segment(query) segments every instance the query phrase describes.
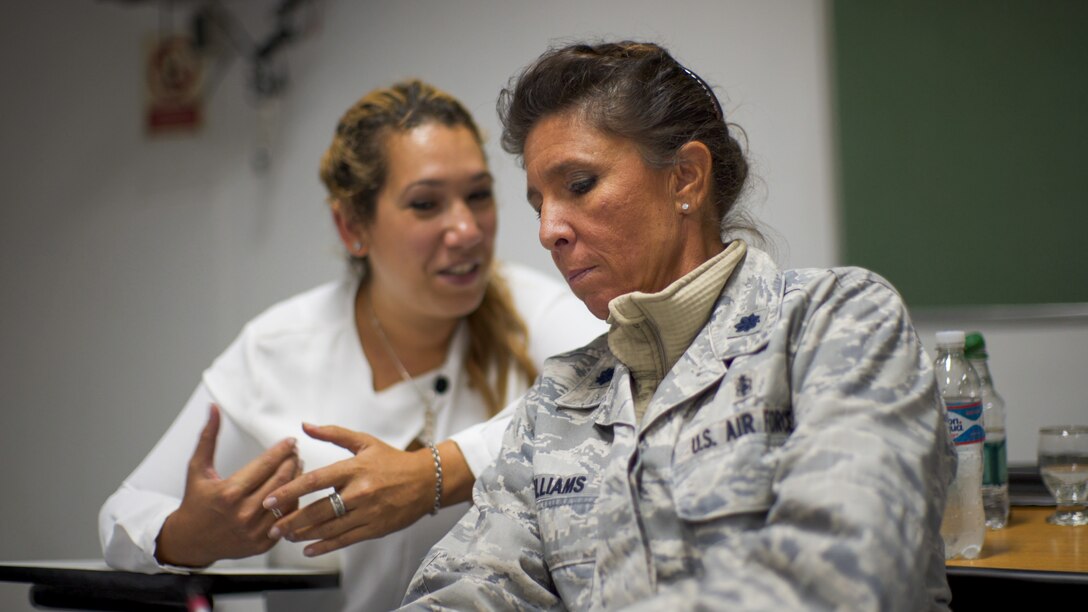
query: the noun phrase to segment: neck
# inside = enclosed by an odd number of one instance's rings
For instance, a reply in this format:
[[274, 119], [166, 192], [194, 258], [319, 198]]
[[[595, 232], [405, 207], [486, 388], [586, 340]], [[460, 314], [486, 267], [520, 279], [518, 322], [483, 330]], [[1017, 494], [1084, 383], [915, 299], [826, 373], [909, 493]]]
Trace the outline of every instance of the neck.
[[676, 258], [676, 263], [667, 277], [660, 280], [650, 293], [657, 292], [663, 290], [677, 280], [685, 276], [719, 254], [726, 248], [718, 235], [710, 236], [705, 234], [701, 236], [694, 236], [684, 242], [684, 246]]
[[380, 390], [402, 381], [403, 376], [397, 362], [413, 377], [429, 372], [441, 366], [445, 361], [452, 338], [461, 319], [440, 319], [417, 315], [397, 304], [386, 301], [381, 293], [372, 290], [364, 283], [356, 294], [355, 305], [355, 317], [356, 327], [364, 353], [372, 368], [375, 390]]

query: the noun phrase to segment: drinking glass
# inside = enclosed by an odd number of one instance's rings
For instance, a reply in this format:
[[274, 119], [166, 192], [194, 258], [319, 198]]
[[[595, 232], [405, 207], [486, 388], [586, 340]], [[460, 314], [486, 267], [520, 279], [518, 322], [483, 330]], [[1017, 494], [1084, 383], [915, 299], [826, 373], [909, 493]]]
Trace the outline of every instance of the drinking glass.
[[1038, 465], [1044, 483], [1057, 502], [1057, 511], [1047, 518], [1047, 522], [1055, 525], [1072, 526], [1088, 525], [1088, 457], [1088, 426], [1050, 426], [1039, 429], [1038, 456]]

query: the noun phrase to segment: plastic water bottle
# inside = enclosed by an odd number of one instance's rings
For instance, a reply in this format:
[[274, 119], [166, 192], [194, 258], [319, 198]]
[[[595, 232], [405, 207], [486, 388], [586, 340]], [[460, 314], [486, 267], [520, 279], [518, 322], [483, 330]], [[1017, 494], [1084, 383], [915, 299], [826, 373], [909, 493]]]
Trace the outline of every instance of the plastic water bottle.
[[984, 425], [986, 436], [983, 452], [983, 479], [982, 490], [987, 529], [1001, 529], [1006, 526], [1009, 514], [1008, 475], [1005, 424], [1005, 401], [994, 388], [987, 361], [988, 355], [983, 336], [976, 331], [966, 335], [965, 355], [980, 378]]
[[943, 331], [937, 333], [937, 356], [934, 366], [938, 387], [946, 409], [946, 422], [958, 456], [955, 478], [949, 488], [941, 529], [946, 559], [960, 558], [971, 559], [977, 558], [982, 549], [985, 533], [985, 519], [981, 489], [983, 470], [982, 453], [985, 436], [982, 414], [981, 390], [978, 376], [964, 355], [965, 335], [964, 331]]

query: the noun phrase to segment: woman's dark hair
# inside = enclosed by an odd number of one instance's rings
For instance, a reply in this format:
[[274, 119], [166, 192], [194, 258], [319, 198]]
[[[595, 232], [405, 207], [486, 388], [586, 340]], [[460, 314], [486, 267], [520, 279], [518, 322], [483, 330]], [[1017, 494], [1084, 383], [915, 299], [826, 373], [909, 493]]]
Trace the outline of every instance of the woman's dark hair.
[[724, 234], [739, 230], [758, 233], [742, 212], [733, 210], [747, 182], [748, 165], [740, 143], [731, 135], [719, 101], [705, 81], [681, 65], [663, 48], [655, 44], [625, 41], [616, 43], [574, 44], [549, 50], [515, 77], [500, 94], [497, 111], [503, 124], [502, 147], [509, 153], [522, 157], [527, 135], [542, 118], [559, 112], [576, 111], [594, 127], [606, 133], [630, 139], [638, 145], [647, 164], [660, 167], [674, 163], [678, 150], [688, 142], [698, 141], [707, 146], [712, 156], [713, 189], [711, 194]]
[[[338, 123], [332, 142], [322, 158], [319, 173], [327, 191], [330, 204], [339, 202], [347, 213], [367, 225], [373, 222], [377, 205], [377, 197], [385, 182], [387, 170], [385, 146], [389, 134], [407, 132], [421, 125], [435, 123], [448, 127], [465, 127], [482, 147], [481, 133], [471, 115], [458, 100], [448, 93], [420, 80], [408, 80], [369, 92], [347, 110]], [[497, 414], [506, 401], [509, 373], [512, 368], [529, 383], [537, 376], [537, 370], [528, 353], [528, 330], [514, 306], [512, 297], [504, 279], [493, 268], [481, 305], [467, 317], [470, 339], [465, 365], [471, 385], [481, 393], [491, 415]], [[351, 264], [366, 283], [366, 258], [351, 256]]]

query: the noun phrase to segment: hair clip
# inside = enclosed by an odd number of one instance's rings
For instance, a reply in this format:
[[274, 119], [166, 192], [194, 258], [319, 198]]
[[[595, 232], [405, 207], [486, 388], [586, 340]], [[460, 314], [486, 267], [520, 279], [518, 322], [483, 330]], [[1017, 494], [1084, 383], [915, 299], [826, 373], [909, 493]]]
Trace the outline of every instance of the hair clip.
[[681, 65], [680, 68], [688, 75], [697, 82], [711, 100], [713, 102], [718, 119], [724, 120], [724, 113], [718, 99], [703, 79], [687, 68]]

